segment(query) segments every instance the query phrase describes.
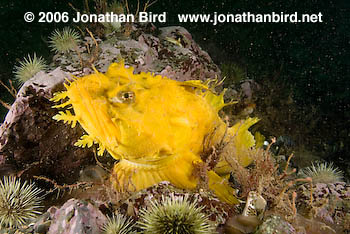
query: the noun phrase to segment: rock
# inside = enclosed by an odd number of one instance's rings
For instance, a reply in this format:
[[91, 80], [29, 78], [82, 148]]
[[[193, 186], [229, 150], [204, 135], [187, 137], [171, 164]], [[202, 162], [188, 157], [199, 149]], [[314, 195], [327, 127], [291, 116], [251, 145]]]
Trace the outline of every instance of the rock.
[[[327, 184], [323, 183], [317, 183], [313, 184], [312, 189], [310, 189], [310, 184], [303, 184], [298, 187], [298, 191], [297, 206], [299, 213], [306, 215], [310, 214], [312, 212], [314, 219], [323, 223], [329, 226], [334, 229], [341, 227], [346, 224], [350, 210], [349, 202], [350, 200], [350, 185], [344, 182], [335, 182]], [[312, 207], [310, 200], [310, 190], [313, 195], [312, 202]]]
[[77, 234], [75, 233], [84, 234], [92, 234], [99, 233], [102, 226], [108, 219], [103, 215], [101, 211], [90, 203], [83, 201], [75, 199], [70, 199], [59, 209], [55, 213], [52, 218], [51, 225], [49, 229], [48, 234]]
[[225, 224], [224, 229], [226, 234], [237, 234], [252, 233], [261, 222], [261, 220], [259, 220], [257, 216], [251, 216], [235, 215], [230, 218]]
[[[173, 79], [184, 81], [185, 80], [197, 79], [205, 81], [206, 80], [215, 78], [221, 74], [218, 68], [207, 53], [201, 49], [197, 43], [195, 43], [190, 33], [185, 28], [173, 26], [173, 27], [160, 28], [161, 33], [159, 37], [162, 42], [163, 48], [158, 49], [158, 55], [160, 52], [159, 60], [165, 62], [168, 60], [170, 63], [159, 73]], [[169, 38], [177, 40], [180, 44], [180, 46], [169, 41]], [[167, 57], [161, 54], [166, 54], [166, 51], [173, 56]]]
[[56, 114], [56, 110], [51, 108], [52, 104], [49, 100], [53, 93], [61, 88], [63, 81], [70, 75], [58, 68], [47, 74], [43, 72], [37, 73], [34, 77], [25, 83], [18, 93], [17, 97], [0, 128], [0, 168], [11, 168], [11, 170], [0, 170], [3, 175], [13, 172], [30, 177], [34, 175], [46, 175], [60, 182], [71, 183], [79, 176], [79, 169], [83, 164], [93, 163], [93, 155], [91, 151], [78, 148], [73, 145], [81, 135], [83, 131], [80, 127], [73, 129], [55, 121], [51, 118]]
[[255, 233], [256, 234], [273, 234], [277, 233], [290, 234], [296, 233], [296, 231], [294, 227], [289, 223], [284, 220], [279, 216], [272, 215], [272, 216], [267, 217], [261, 225], [260, 225]]
[[[126, 64], [134, 67], [136, 73], [141, 72], [153, 72], [173, 79], [182, 81], [196, 79], [203, 80], [212, 79], [220, 76], [220, 70], [213, 62], [209, 55], [199, 47], [199, 45], [193, 40], [191, 35], [185, 28], [176, 26], [160, 28], [159, 30], [154, 29], [148, 31], [138, 25], [134, 25], [132, 35], [127, 37], [122, 33], [115, 32], [106, 36], [107, 40], [102, 41], [96, 37], [96, 40], [99, 45], [99, 52], [97, 58], [92, 52], [90, 55], [85, 47], [80, 47], [79, 52], [81, 56], [77, 53], [73, 52], [69, 54], [54, 57], [54, 63], [66, 71], [79, 75], [77, 71], [81, 62], [80, 58], [88, 60], [94, 59], [94, 65], [100, 72], [106, 72], [110, 63], [115, 62], [122, 58], [124, 59]], [[87, 37], [84, 42], [92, 47], [96, 44], [91, 38]]]

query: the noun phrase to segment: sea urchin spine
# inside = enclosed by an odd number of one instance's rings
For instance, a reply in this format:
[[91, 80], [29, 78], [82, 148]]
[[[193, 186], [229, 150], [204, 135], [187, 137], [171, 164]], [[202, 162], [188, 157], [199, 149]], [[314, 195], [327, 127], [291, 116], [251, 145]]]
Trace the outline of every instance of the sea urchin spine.
[[204, 208], [202, 207], [197, 207], [197, 201], [191, 202], [188, 200], [188, 196], [175, 197], [173, 193], [171, 196], [166, 198], [162, 197], [162, 202], [151, 202], [150, 208], [141, 210], [140, 220], [138, 222], [138, 226], [142, 229], [145, 234], [149, 233], [154, 234], [204, 234], [215, 233], [215, 228], [210, 224], [207, 216], [200, 211]]
[[313, 183], [324, 183], [326, 184], [331, 183], [342, 182], [343, 180], [343, 172], [338, 168], [334, 166], [332, 162], [330, 163], [325, 162], [321, 163], [319, 162], [315, 164], [313, 164], [310, 166], [300, 170], [299, 175], [303, 178], [309, 177], [312, 178]]
[[40, 204], [43, 198], [43, 197], [38, 195], [43, 192], [32, 183], [27, 183], [27, 180], [22, 184], [20, 179], [15, 177], [4, 177], [2, 181], [0, 181], [0, 227], [19, 227], [25, 224], [29, 220], [34, 218], [41, 213], [39, 210], [42, 206]]
[[36, 74], [40, 71], [44, 71], [47, 70], [47, 66], [44, 59], [41, 57], [37, 57], [35, 53], [34, 54], [33, 58], [29, 55], [23, 59], [25, 60], [20, 62], [19, 66], [15, 66], [15, 77], [17, 81], [21, 84], [22, 84], [33, 77]]
[[107, 221], [104, 225], [102, 229], [103, 233], [106, 234], [128, 234], [132, 233], [133, 227], [132, 221], [131, 218], [127, 218], [120, 214], [116, 214], [118, 215], [113, 215], [112, 218], [108, 217], [107, 216]]
[[80, 37], [79, 33], [75, 31], [75, 30], [68, 27], [64, 27], [62, 31], [56, 29], [52, 34], [50, 38], [50, 46], [54, 52], [59, 53], [65, 53], [75, 49], [79, 43], [80, 41]]

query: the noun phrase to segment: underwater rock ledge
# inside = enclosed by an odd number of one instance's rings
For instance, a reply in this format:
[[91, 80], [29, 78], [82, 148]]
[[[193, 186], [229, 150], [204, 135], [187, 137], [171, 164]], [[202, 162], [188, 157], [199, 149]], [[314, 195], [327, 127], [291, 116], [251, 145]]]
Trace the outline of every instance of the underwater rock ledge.
[[72, 129], [63, 125], [58, 124], [51, 119], [55, 112], [51, 107], [52, 105], [49, 99], [55, 91], [61, 87], [68, 74], [58, 68], [47, 74], [44, 72], [39, 72], [31, 79], [25, 83], [19, 91], [17, 96], [0, 129], [0, 170], [2, 175], [14, 173], [30, 177], [34, 175], [45, 175], [55, 179], [61, 182], [60, 178], [64, 177], [66, 182], [72, 182], [79, 172], [80, 166], [92, 162], [93, 154], [87, 150], [75, 148], [70, 140], [78, 139], [83, 129]]

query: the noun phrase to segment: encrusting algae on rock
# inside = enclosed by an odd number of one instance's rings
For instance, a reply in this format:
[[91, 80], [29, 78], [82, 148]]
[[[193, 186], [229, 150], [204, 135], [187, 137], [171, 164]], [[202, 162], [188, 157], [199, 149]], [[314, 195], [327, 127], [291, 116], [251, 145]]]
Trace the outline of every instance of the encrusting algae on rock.
[[[57, 102], [65, 98], [64, 102], [53, 107], [58, 108], [71, 107], [59, 112], [54, 119], [68, 123], [74, 128], [78, 121], [87, 133], [74, 145], [82, 147], [91, 147], [94, 143], [99, 145], [98, 154], [102, 155], [106, 149], [119, 162], [115, 164], [111, 178], [115, 186], [120, 190], [139, 190], [149, 187], [162, 181], [168, 181], [177, 187], [181, 188], [194, 189], [198, 185], [199, 179], [195, 172], [196, 165], [202, 164], [201, 154], [222, 142], [232, 142], [236, 147], [235, 155], [240, 163], [244, 166], [248, 165], [252, 160], [242, 151], [255, 145], [254, 138], [247, 129], [259, 120], [255, 118], [249, 118], [229, 128], [219, 116], [218, 111], [227, 104], [223, 100], [224, 91], [219, 95], [215, 94], [209, 84], [196, 80], [180, 82], [158, 75], [147, 73], [133, 74], [133, 67], [125, 68], [123, 61], [119, 63], [112, 63], [105, 75], [99, 72], [79, 78], [65, 85], [66, 91], [55, 93], [51, 100]], [[239, 203], [235, 197], [233, 188], [213, 170], [207, 171], [209, 187], [221, 200], [232, 204]], [[222, 160], [218, 164], [218, 173], [225, 173], [228, 167], [226, 161]], [[68, 109], [74, 109], [74, 113]]]

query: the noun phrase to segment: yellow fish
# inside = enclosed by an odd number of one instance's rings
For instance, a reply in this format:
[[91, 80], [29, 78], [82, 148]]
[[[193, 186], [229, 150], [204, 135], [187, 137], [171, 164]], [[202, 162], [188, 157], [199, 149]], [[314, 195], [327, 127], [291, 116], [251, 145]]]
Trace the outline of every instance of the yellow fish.
[[[199, 181], [199, 177], [196, 168], [203, 163], [201, 156], [205, 151], [222, 142], [223, 138], [227, 142], [231, 137], [237, 146], [237, 153], [240, 162], [245, 165], [250, 163], [250, 158], [240, 153], [244, 149], [254, 146], [254, 138], [247, 129], [259, 120], [248, 118], [229, 129], [218, 114], [219, 110], [226, 105], [223, 100], [224, 91], [218, 96], [212, 91], [209, 82], [205, 83], [198, 80], [181, 82], [157, 75], [147, 73], [133, 74], [133, 67], [126, 68], [123, 61], [118, 63], [112, 63], [105, 74], [99, 72], [79, 78], [65, 85], [66, 91], [55, 93], [51, 100], [57, 102], [64, 99], [66, 101], [53, 107], [58, 108], [67, 108], [54, 116], [55, 120], [69, 123], [74, 127], [78, 121], [87, 134], [74, 144], [81, 147], [91, 147], [94, 143], [99, 145], [98, 154], [102, 155], [106, 149], [119, 162], [115, 164], [111, 178], [115, 186], [119, 189], [139, 190], [149, 187], [162, 181], [168, 181], [180, 188], [195, 189]], [[229, 186], [227, 181], [219, 176], [216, 172], [209, 170], [207, 174], [209, 188], [213, 190], [220, 199], [231, 204], [238, 204], [233, 188]], [[221, 173], [227, 172], [229, 165], [222, 159], [219, 163]]]

